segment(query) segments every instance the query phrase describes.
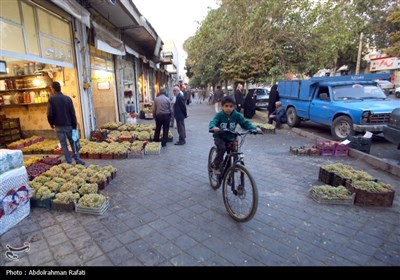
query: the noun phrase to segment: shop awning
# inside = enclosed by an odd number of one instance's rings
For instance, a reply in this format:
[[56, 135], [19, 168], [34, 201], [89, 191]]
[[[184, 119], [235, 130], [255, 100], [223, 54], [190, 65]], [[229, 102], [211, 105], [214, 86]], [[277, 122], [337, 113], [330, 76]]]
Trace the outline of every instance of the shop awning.
[[136, 57], [137, 58], [139, 58], [139, 53], [135, 51], [131, 48], [129, 46], [125, 45], [126, 52]]
[[121, 55], [122, 56], [126, 54], [125, 51], [125, 47], [123, 42], [112, 34], [93, 21], [92, 22], [95, 32], [95, 46], [96, 48], [105, 52], [117, 55]]
[[79, 20], [88, 27], [90, 28], [90, 15], [89, 11], [88, 11], [75, 0], [51, 0], [52, 2], [73, 16]]

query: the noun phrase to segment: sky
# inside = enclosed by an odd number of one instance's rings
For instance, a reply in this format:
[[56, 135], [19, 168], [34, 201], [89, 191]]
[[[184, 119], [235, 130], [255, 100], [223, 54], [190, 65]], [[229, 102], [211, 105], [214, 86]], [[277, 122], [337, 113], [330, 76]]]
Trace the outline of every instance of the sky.
[[187, 38], [195, 34], [200, 22], [206, 17], [209, 9], [207, 8], [209, 7], [214, 9], [218, 7], [215, 0], [133, 0], [140, 13], [147, 19], [160, 37], [164, 41], [171, 39], [173, 40], [179, 53], [180, 74], [182, 72], [185, 64], [186, 54], [183, 50], [182, 45]]

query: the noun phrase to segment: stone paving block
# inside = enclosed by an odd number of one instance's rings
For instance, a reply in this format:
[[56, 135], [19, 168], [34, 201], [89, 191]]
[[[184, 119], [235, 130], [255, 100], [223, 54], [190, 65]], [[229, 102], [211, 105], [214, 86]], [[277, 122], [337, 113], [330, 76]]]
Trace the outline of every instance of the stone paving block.
[[90, 246], [79, 249], [78, 252], [79, 257], [82, 262], [85, 262], [100, 256], [104, 254], [103, 253], [99, 247], [95, 244], [94, 243], [90, 245]]
[[46, 263], [53, 260], [54, 259], [52, 254], [50, 250], [49, 249], [46, 249], [38, 251], [34, 253], [32, 253], [28, 252], [28, 255], [29, 261], [32, 266], [36, 266], [41, 264]]
[[63, 230], [61, 226], [57, 224], [53, 225], [48, 227], [42, 228], [42, 231], [44, 235], [48, 236], [52, 236], [60, 233], [64, 231]]
[[228, 245], [221, 239], [215, 236], [213, 236], [203, 242], [203, 246], [204, 245], [211, 250], [216, 253], [217, 253], [225, 249]]
[[121, 247], [123, 247], [123, 245], [117, 238], [113, 237], [103, 237], [105, 238], [96, 239], [95, 241], [102, 251], [106, 253]]
[[183, 235], [183, 233], [179, 230], [172, 226], [165, 228], [163, 230], [159, 232], [169, 240], [171, 240], [175, 239], [179, 236]]
[[58, 260], [58, 262], [60, 266], [79, 266], [83, 265], [83, 263], [81, 259], [79, 257], [77, 252], [76, 252], [60, 257]]
[[162, 244], [154, 248], [153, 250], [159, 253], [165, 257], [166, 259], [170, 259], [174, 257], [183, 252], [180, 248], [173, 243], [169, 241], [167, 242]]
[[136, 256], [146, 251], [151, 249], [151, 246], [146, 242], [141, 239], [139, 239], [125, 246], [134, 256]]
[[289, 258], [288, 259], [286, 263], [287, 265], [296, 266], [322, 266], [325, 264], [324, 263], [311, 257], [300, 252], [296, 252], [294, 255]]
[[200, 262], [190, 255], [184, 252], [170, 259], [170, 263], [174, 266], [195, 266], [202, 265]]
[[140, 239], [140, 236], [138, 234], [131, 230], [129, 230], [123, 233], [118, 234], [115, 236], [121, 243], [125, 245], [131, 243], [136, 240]]
[[71, 241], [76, 249], [77, 250], [79, 250], [86, 247], [90, 246], [94, 244], [94, 242], [91, 236], [89, 235], [84, 235], [71, 239]]
[[143, 252], [137, 256], [136, 256], [138, 260], [139, 260], [146, 266], [156, 266], [166, 261], [166, 258], [160, 254], [156, 251], [152, 250], [148, 250], [148, 251]]
[[55, 235], [48, 236], [47, 239], [46, 239], [49, 245], [50, 246], [54, 246], [58, 244], [60, 244], [68, 240], [68, 238], [64, 232], [61, 232]]
[[118, 265], [122, 263], [126, 260], [131, 258], [134, 257], [134, 253], [133, 255], [127, 248], [123, 247], [122, 247], [112, 251], [107, 254], [111, 261], [114, 265]]
[[69, 239], [73, 239], [83, 235], [88, 235], [88, 233], [82, 226], [78, 226], [67, 230], [65, 230], [65, 232]]
[[170, 226], [171, 225], [167, 222], [161, 219], [157, 219], [157, 220], [150, 222], [149, 225], [150, 226], [154, 229], [158, 231], [159, 231]]
[[197, 244], [197, 241], [196, 241], [190, 237], [184, 234], [178, 237], [174, 240], [173, 241], [178, 247], [185, 251], [193, 247]]
[[54, 246], [50, 246], [50, 251], [52, 252], [55, 259], [58, 260], [59, 258], [69, 254], [75, 251], [75, 249], [71, 242], [70, 241], [66, 241], [66, 242], [61, 243]]
[[121, 263], [120, 262], [119, 266], [130, 266], [128, 267], [137, 266], [143, 266], [143, 263], [139, 260], [137, 258], [133, 257], [134, 258], [130, 258], [125, 260]]
[[101, 256], [86, 262], [85, 265], [88, 266], [100, 266], [98, 267], [112, 266], [113, 264], [109, 259], [107, 256], [103, 255]]

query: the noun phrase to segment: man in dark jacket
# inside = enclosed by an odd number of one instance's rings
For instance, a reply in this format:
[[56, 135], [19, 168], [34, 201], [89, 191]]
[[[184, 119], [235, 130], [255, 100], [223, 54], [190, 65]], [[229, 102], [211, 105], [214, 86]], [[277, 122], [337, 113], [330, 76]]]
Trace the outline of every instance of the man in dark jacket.
[[268, 123], [271, 124], [272, 124], [273, 120], [270, 116], [276, 109], [275, 103], [278, 101], [279, 101], [279, 94], [277, 90], [277, 86], [275, 83], [271, 88], [269, 95], [268, 108], [268, 114], [269, 118]]
[[178, 133], [179, 135], [179, 140], [174, 144], [177, 145], [183, 145], [187, 142], [184, 140], [186, 139], [186, 135], [185, 128], [184, 119], [187, 118], [187, 114], [186, 101], [184, 96], [181, 92], [179, 88], [177, 86], [173, 88], [173, 92], [176, 98], [174, 106], [173, 105], [174, 116], [176, 120]]
[[68, 150], [67, 142], [67, 138], [71, 146], [76, 164], [80, 164], [84, 165], [85, 163], [80, 159], [79, 154], [72, 138], [72, 130], [77, 128], [77, 121], [75, 111], [73, 106], [72, 99], [68, 96], [64, 95], [61, 91], [61, 87], [59, 82], [52, 82], [52, 89], [55, 94], [51, 96], [48, 103], [47, 114], [48, 121], [50, 125], [56, 132], [61, 145], [61, 147], [67, 163], [71, 164], [72, 162], [71, 156]]

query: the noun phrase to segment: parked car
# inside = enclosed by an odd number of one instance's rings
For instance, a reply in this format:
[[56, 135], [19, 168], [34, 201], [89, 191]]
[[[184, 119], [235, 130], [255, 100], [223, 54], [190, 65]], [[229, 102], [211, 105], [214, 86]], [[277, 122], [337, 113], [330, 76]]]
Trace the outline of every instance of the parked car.
[[395, 94], [397, 98], [400, 98], [400, 87], [397, 87], [395, 91]]
[[387, 96], [388, 96], [395, 93], [395, 85], [392, 83], [386, 80], [376, 80], [376, 81], [381, 88]]
[[269, 93], [267, 89], [263, 88], [254, 88], [249, 90], [250, 95], [254, 90], [255, 92], [257, 101], [256, 102], [256, 109], [267, 109], [268, 107]]
[[390, 116], [388, 125], [387, 126], [383, 128], [383, 134], [385, 138], [385, 139], [394, 144], [397, 146], [397, 149], [400, 149], [400, 108], [395, 108], [392, 112]]

